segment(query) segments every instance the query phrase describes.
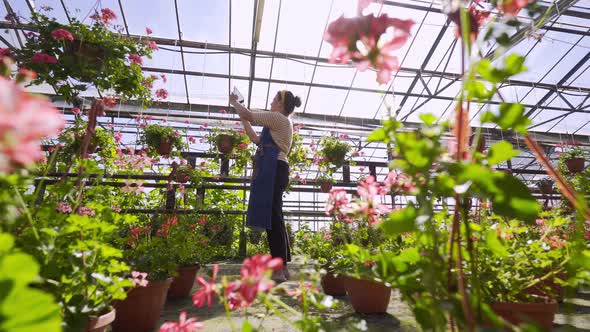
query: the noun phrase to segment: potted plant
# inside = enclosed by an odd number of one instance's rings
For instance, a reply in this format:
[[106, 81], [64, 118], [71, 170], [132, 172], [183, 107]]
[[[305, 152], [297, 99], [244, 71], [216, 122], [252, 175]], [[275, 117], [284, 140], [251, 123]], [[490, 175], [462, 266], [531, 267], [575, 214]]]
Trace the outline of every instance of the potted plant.
[[140, 143], [148, 147], [150, 155], [157, 154], [165, 156], [171, 155], [175, 149], [176, 154], [187, 148], [187, 144], [183, 141], [180, 133], [172, 127], [155, 124], [151, 124], [146, 126], [140, 138]]
[[551, 194], [553, 191], [553, 186], [554, 182], [549, 178], [545, 178], [536, 182], [536, 184], [538, 188], [542, 194]]
[[[556, 282], [560, 281], [570, 257], [570, 250], [567, 235], [561, 236], [563, 231], [569, 229], [569, 222], [564, 217], [539, 219], [535, 228], [522, 227], [522, 223], [515, 220], [507, 223], [498, 218], [492, 229], [481, 233], [476, 248], [478, 254], [480, 283], [482, 296], [494, 312], [505, 320], [515, 325], [532, 322], [545, 329], [552, 329], [555, 315], [558, 309], [557, 303], [562, 295], [561, 289]], [[487, 245], [479, 245], [480, 241]]]
[[168, 298], [174, 299], [188, 297], [193, 286], [197, 274], [201, 266], [209, 261], [210, 257], [208, 257], [210, 251], [207, 250], [208, 239], [203, 235], [202, 231], [203, 225], [199, 225], [202, 217], [186, 214], [184, 215], [175, 215], [169, 218], [176, 218], [177, 224], [168, 228], [167, 240], [171, 247], [170, 249], [173, 254], [173, 260], [178, 266], [172, 282], [168, 291]]
[[316, 180], [318, 184], [319, 182], [321, 192], [325, 193], [329, 193], [331, 190], [335, 181], [332, 176], [333, 175], [329, 172], [319, 172]]
[[143, 215], [141, 219], [126, 220], [119, 225], [119, 236], [116, 241], [124, 248], [123, 257], [134, 272], [132, 276], [134, 278], [136, 287], [130, 289], [125, 300], [116, 302], [114, 306], [117, 311], [117, 315], [112, 325], [113, 331], [148, 331], [155, 328], [166, 300], [169, 287], [173, 280], [172, 276], [177, 269], [178, 265], [174, 259], [177, 255], [173, 250], [172, 243], [168, 238], [169, 231], [177, 226], [178, 222], [174, 219], [167, 216], [160, 218], [153, 219]]
[[561, 154], [559, 159], [559, 163], [565, 166], [570, 173], [578, 173], [583, 171], [585, 167], [585, 160], [586, 152], [581, 147], [577, 146], [573, 146], [566, 151]]
[[347, 155], [351, 150], [351, 146], [349, 144], [335, 136], [325, 136], [320, 140], [318, 149], [316, 153], [320, 160], [320, 165], [325, 165], [333, 172], [337, 170], [344, 165], [345, 160]]
[[[59, 162], [58, 169], [71, 164], [72, 159], [80, 155], [82, 142], [86, 129], [86, 122], [77, 117], [73, 125], [63, 130], [58, 137], [59, 142], [62, 146], [58, 153], [57, 160]], [[112, 132], [100, 127], [96, 127], [89, 144], [87, 151], [88, 155], [96, 154], [100, 157], [101, 163], [107, 170], [114, 170], [114, 160], [117, 156], [117, 147]]]
[[34, 70], [37, 74], [34, 84], [48, 83], [70, 103], [76, 96], [92, 87], [102, 91], [112, 90], [126, 99], [137, 99], [145, 103], [151, 101], [151, 90], [144, 83], [141, 67], [141, 57], [151, 58], [151, 54], [157, 46], [147, 40], [143, 42], [135, 42], [122, 33], [113, 32], [110, 27], [114, 14], [110, 9], [104, 8], [101, 15], [96, 16], [92, 25], [85, 25], [72, 16], [70, 24], [62, 24], [40, 12], [33, 13], [31, 20], [35, 32], [27, 34], [26, 46], [15, 51], [16, 57], [23, 68]]

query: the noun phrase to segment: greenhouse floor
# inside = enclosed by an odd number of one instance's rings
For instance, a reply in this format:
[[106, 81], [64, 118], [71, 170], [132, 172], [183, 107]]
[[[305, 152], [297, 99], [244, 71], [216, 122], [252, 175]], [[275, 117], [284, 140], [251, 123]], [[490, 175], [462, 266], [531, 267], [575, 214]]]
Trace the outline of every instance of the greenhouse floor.
[[[415, 331], [420, 330], [409, 308], [401, 301], [399, 293], [394, 290], [386, 315], [363, 315], [354, 313], [346, 297], [336, 297], [340, 305], [332, 309], [314, 312], [318, 315], [331, 326], [328, 331], [344, 331], [351, 330], [351, 326], [366, 327], [366, 331]], [[217, 303], [211, 307], [196, 308], [192, 306], [192, 302], [190, 298], [174, 300], [168, 300], [163, 311], [158, 326], [166, 321], [177, 321], [180, 311], [186, 311], [188, 317], [198, 317], [199, 321], [205, 323], [205, 331], [232, 331], [231, 327], [222, 305]], [[586, 293], [579, 293], [577, 297], [569, 301], [575, 308], [574, 314], [569, 315], [559, 313], [555, 320], [556, 331], [590, 331], [590, 292]], [[293, 327], [279, 317], [267, 312], [265, 307], [257, 301], [248, 311], [249, 320], [253, 327], [257, 328], [261, 331], [296, 331]], [[225, 262], [219, 264], [220, 268], [219, 275], [225, 275], [230, 278], [239, 275], [240, 262]], [[241, 325], [245, 318], [244, 309], [232, 312], [233, 323], [237, 331], [241, 331]], [[281, 284], [284, 288], [294, 288], [298, 286], [297, 264], [291, 268], [292, 280]], [[298, 301], [285, 295], [281, 295], [282, 301], [298, 310], [300, 307]], [[561, 304], [561, 311], [566, 312], [565, 304]], [[366, 326], [362, 321], [366, 321]], [[196, 285], [193, 291], [197, 289]]]

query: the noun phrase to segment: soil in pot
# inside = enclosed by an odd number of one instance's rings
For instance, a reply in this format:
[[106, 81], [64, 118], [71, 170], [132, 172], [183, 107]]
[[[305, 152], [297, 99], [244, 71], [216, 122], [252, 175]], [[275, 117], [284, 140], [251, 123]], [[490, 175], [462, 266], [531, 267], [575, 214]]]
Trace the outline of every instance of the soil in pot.
[[570, 173], [578, 173], [583, 171], [584, 169], [585, 162], [585, 158], [578, 157], [576, 158], [572, 158], [564, 161]]
[[518, 325], [522, 323], [533, 323], [544, 329], [549, 330], [553, 329], [553, 322], [558, 309], [558, 303], [552, 300], [547, 303], [492, 303], [491, 306], [495, 313], [507, 321], [513, 324]]
[[390, 301], [391, 293], [391, 288], [379, 283], [369, 280], [359, 279], [348, 277], [344, 277], [344, 286], [351, 304], [355, 312], [365, 314], [382, 314], [386, 313], [388, 305]]
[[222, 134], [217, 137], [217, 147], [219, 152], [225, 154], [229, 154], [233, 152], [233, 143], [234, 139], [233, 136], [229, 135]]
[[171, 151], [172, 153], [173, 145], [173, 141], [169, 138], [165, 138], [167, 139], [162, 139], [159, 146], [157, 150], [158, 154], [163, 155], [170, 155]]
[[90, 317], [89, 320], [88, 325], [85, 330], [85, 332], [106, 332], [108, 328], [114, 320], [116, 316], [116, 310], [114, 309], [109, 312], [99, 316]]
[[193, 286], [198, 272], [200, 268], [200, 264], [195, 264], [195, 265], [180, 267], [177, 270], [177, 276], [174, 277], [172, 282], [168, 290], [167, 298], [173, 299], [184, 298], [188, 297]]
[[321, 192], [325, 193], [329, 193], [333, 186], [333, 183], [330, 181], [324, 181], [320, 183], [320, 188]]
[[346, 296], [346, 290], [344, 284], [343, 276], [340, 275], [336, 276], [331, 273], [328, 273], [322, 277], [321, 281], [321, 285], [325, 294], [333, 296]]
[[144, 332], [153, 331], [156, 327], [167, 296], [167, 292], [172, 282], [173, 278], [169, 278], [164, 281], [150, 281], [148, 285], [144, 287], [135, 287], [129, 291], [126, 299], [122, 301], [118, 301], [114, 304], [117, 314], [112, 326], [112, 332]]

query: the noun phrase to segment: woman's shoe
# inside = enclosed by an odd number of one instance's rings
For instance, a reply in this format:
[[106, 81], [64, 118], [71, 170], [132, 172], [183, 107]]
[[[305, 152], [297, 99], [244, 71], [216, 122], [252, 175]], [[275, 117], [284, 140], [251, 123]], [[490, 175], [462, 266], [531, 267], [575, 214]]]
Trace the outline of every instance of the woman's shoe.
[[271, 278], [275, 283], [281, 283], [286, 281], [284, 274], [283, 275], [282, 271], [273, 271]]
[[283, 274], [285, 279], [288, 280], [290, 279], [290, 273], [286, 265], [283, 268]]

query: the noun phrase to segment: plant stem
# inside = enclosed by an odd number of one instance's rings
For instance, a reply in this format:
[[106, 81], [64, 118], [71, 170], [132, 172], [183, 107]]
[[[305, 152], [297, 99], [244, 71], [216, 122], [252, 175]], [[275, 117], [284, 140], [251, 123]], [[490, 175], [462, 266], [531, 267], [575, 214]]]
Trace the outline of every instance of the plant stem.
[[18, 190], [19, 189], [14, 186], [13, 187], [14, 191], [19, 204], [20, 204], [23, 209], [28, 220], [34, 235], [37, 241], [41, 241], [38, 233], [36, 229], [36, 225], [35, 224], [28, 208], [26, 205], [22, 196]]

